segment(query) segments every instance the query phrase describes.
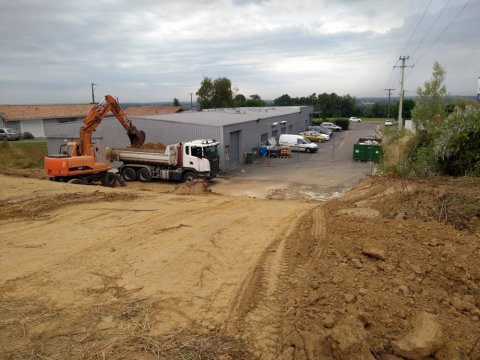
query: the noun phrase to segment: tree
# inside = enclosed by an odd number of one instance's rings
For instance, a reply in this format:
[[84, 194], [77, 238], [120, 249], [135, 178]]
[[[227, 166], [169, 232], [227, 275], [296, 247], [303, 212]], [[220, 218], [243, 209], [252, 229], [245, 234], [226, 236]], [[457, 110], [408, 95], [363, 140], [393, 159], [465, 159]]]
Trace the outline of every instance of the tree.
[[202, 80], [200, 89], [196, 92], [197, 97], [198, 95], [197, 101], [200, 105], [200, 109], [207, 109], [212, 107], [214, 94], [214, 88], [213, 83], [211, 78], [206, 77]]
[[237, 94], [233, 100], [234, 104], [234, 107], [244, 107], [247, 101], [246, 97], [242, 94]]
[[174, 98], [173, 101], [173, 106], [180, 106], [180, 103], [178, 99], [176, 98]]
[[250, 95], [250, 99], [246, 100], [246, 106], [251, 107], [261, 107], [266, 105], [265, 101], [263, 101], [259, 95], [255, 94], [254, 95]]
[[214, 80], [213, 85], [213, 107], [218, 108], [233, 107], [233, 93], [231, 87], [232, 85], [230, 80], [225, 77], [221, 77], [223, 78], [218, 78]]
[[443, 84], [445, 76], [445, 69], [436, 61], [433, 66], [433, 70], [432, 79], [424, 83], [424, 90], [420, 86], [417, 90], [417, 97], [415, 107], [412, 113], [414, 122], [417, 128], [421, 128], [427, 131], [433, 130], [436, 127], [445, 119], [445, 109], [447, 102], [447, 90], [445, 85]]
[[196, 93], [198, 97], [197, 100], [200, 105], [200, 109], [232, 107], [234, 105], [232, 88], [231, 87], [232, 85], [230, 80], [226, 77], [218, 78], [212, 81], [212, 79], [205, 76], [201, 83], [201, 87], [199, 89]]
[[275, 99], [274, 100], [274, 105], [277, 106], [289, 106], [293, 105], [292, 98], [287, 94], [285, 94]]

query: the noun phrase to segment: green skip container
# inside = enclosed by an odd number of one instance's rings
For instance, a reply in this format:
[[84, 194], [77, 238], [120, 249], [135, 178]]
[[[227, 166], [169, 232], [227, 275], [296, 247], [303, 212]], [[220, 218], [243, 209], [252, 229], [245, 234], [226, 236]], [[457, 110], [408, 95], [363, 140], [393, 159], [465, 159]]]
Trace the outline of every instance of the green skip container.
[[372, 137], [366, 137], [364, 138], [359, 138], [354, 145], [353, 150], [353, 160], [360, 161], [371, 161], [377, 163], [380, 161], [382, 152], [381, 145], [381, 139]]

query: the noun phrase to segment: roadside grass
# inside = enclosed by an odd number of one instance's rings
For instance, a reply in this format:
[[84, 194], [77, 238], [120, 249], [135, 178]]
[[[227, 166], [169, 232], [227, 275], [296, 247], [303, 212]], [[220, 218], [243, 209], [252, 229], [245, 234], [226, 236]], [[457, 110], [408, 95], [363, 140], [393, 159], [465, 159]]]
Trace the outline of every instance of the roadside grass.
[[[381, 123], [385, 122], [386, 118], [367, 118], [361, 117], [363, 123], [364, 122], [381, 122]], [[331, 122], [336, 122], [334, 121], [340, 117], [333, 117], [331, 118], [326, 118], [325, 122], [326, 121]], [[320, 118], [313, 118], [312, 120], [322, 121], [324, 119]], [[345, 118], [348, 119], [348, 117]]]
[[21, 169], [38, 168], [43, 168], [44, 157], [47, 155], [47, 145], [46, 141], [37, 141], [18, 141], [16, 142], [0, 141], [0, 165], [3, 167], [17, 168]]

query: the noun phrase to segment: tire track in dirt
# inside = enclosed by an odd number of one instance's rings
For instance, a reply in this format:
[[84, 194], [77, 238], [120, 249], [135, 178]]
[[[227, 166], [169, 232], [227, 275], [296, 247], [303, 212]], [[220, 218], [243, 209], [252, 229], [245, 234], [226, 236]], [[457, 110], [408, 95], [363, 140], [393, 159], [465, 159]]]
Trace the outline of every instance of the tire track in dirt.
[[[284, 316], [285, 310], [283, 302], [284, 292], [289, 290], [291, 281], [302, 276], [304, 272], [303, 261], [299, 262], [298, 256], [299, 252], [304, 252], [305, 241], [315, 244], [321, 243], [326, 234], [324, 210], [322, 205], [306, 210], [299, 214], [293, 214], [284, 219], [283, 224], [290, 224], [281, 229], [282, 235], [267, 248], [260, 258], [251, 274], [244, 282], [238, 294], [236, 303], [232, 311], [233, 325], [240, 333], [242, 339], [251, 345], [253, 351], [261, 354], [262, 359], [277, 359], [280, 352], [279, 345], [281, 333], [281, 320]], [[250, 334], [255, 334], [253, 339]]]

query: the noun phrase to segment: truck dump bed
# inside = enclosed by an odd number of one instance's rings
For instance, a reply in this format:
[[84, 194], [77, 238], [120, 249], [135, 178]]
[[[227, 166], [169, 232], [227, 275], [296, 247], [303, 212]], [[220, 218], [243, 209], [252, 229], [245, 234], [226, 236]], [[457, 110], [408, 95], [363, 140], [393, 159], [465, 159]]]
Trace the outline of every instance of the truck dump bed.
[[149, 164], [156, 165], [160, 164], [167, 165], [177, 165], [177, 149], [176, 145], [169, 145], [163, 150], [132, 148], [106, 148], [107, 159], [114, 161], [121, 161], [125, 164], [131, 163], [140, 164]]

